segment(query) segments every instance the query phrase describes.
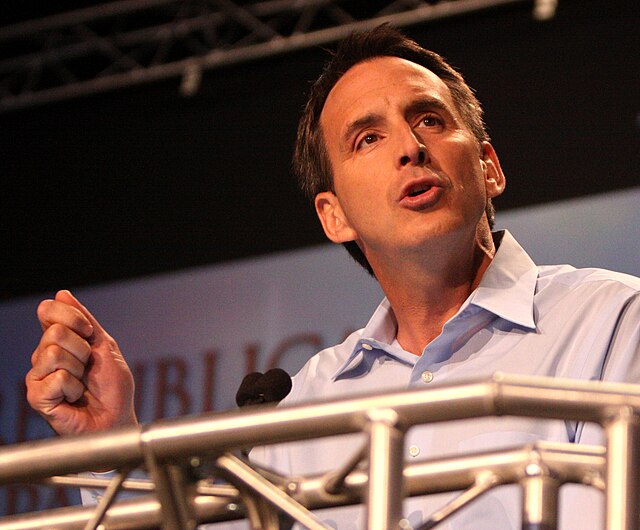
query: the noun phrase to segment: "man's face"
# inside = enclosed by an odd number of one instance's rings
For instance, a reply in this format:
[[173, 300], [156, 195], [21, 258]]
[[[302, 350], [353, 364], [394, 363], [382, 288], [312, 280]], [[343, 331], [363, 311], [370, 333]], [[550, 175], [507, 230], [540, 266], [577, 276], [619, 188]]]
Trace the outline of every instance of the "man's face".
[[426, 241], [456, 232], [465, 232], [474, 237], [488, 200], [502, 192], [504, 181], [495, 153], [488, 142], [482, 148], [460, 118], [447, 86], [430, 70], [401, 58], [379, 57], [356, 65], [346, 72], [330, 92], [322, 112], [320, 120], [333, 173], [335, 194], [323, 191], [316, 198], [316, 208], [328, 237], [335, 242], [356, 241], [373, 264], [376, 256], [398, 256], [421, 247]]

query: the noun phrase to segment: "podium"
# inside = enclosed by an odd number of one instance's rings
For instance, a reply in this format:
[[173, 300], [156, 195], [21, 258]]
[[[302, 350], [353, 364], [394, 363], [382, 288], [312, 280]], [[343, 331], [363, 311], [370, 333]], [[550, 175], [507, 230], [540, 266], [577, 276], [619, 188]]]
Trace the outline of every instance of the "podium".
[[[418, 529], [431, 529], [492, 488], [518, 483], [522, 493], [522, 530], [553, 530], [557, 528], [559, 493], [564, 484], [581, 483], [605, 492], [605, 530], [637, 530], [640, 512], [638, 504], [640, 385], [634, 385], [495, 374], [492, 378], [429, 388], [327, 401], [289, 407], [258, 406], [236, 411], [168, 420], [101, 433], [23, 443], [0, 448], [0, 484], [40, 483], [105, 489], [98, 506], [61, 508], [0, 518], [0, 530], [29, 529], [138, 529], [189, 530], [203, 523], [248, 518], [251, 527], [272, 530], [288, 527], [283, 518], [313, 530], [330, 528], [311, 512], [315, 509], [353, 504], [365, 504], [368, 530], [404, 529], [402, 504], [404, 497], [456, 491], [460, 494], [426, 519]], [[603, 428], [605, 442], [603, 447], [541, 441], [501, 450], [455, 455], [408, 464], [403, 460], [404, 436], [409, 428], [422, 424], [504, 415], [533, 418], [595, 422]], [[365, 432], [367, 441], [344, 466], [319, 476], [288, 477], [260, 467], [239, 456], [242, 448], [358, 432]], [[95, 469], [115, 469], [109, 478], [100, 479], [80, 474]], [[143, 466], [150, 480], [131, 479], [132, 471]], [[117, 501], [116, 494], [122, 490], [139, 493]]]

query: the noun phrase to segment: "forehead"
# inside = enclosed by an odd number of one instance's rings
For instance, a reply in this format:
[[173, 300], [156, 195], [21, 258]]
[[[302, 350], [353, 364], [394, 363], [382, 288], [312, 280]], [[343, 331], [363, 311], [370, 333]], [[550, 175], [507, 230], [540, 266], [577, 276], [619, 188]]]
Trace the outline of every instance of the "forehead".
[[435, 73], [420, 65], [398, 57], [378, 57], [354, 65], [339, 79], [328, 95], [320, 117], [320, 122], [325, 134], [338, 133], [341, 127], [359, 114], [365, 114], [369, 112], [380, 112], [383, 108], [415, 98], [426, 97], [440, 100], [455, 113], [455, 107], [448, 87]]

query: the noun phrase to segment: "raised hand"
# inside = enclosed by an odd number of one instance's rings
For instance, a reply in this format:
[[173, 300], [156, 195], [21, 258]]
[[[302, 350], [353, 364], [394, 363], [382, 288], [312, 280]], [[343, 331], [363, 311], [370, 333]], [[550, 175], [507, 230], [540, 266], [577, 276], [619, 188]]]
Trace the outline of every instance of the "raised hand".
[[27, 398], [31, 406], [47, 420], [56, 432], [62, 435], [101, 431], [112, 427], [137, 423], [133, 405], [134, 385], [132, 374], [114, 339], [107, 333], [89, 311], [68, 291], [59, 291], [53, 300], [44, 300], [38, 307], [37, 315], [43, 330], [41, 340], [32, 355], [32, 369], [26, 374]]

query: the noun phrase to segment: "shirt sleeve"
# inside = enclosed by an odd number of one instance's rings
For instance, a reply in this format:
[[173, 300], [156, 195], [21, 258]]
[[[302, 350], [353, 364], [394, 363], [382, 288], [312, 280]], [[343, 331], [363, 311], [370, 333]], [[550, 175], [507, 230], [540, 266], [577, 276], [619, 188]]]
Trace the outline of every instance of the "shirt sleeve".
[[[103, 497], [105, 490], [101, 488], [81, 488], [80, 491], [82, 505], [86, 507], [97, 505]], [[112, 479], [116, 473], [115, 471], [108, 471], [110, 472], [98, 473], [83, 473], [79, 475], [87, 478], [106, 479]]]
[[[640, 297], [636, 293], [621, 310], [619, 320], [611, 339], [610, 344], [603, 367], [601, 380], [611, 382], [640, 384]], [[572, 484], [563, 486], [562, 508], [560, 528], [572, 528], [591, 527], [594, 520], [604, 521], [604, 496], [594, 488]], [[582, 429], [577, 433], [576, 442], [587, 445], [602, 445], [605, 441], [603, 430], [599, 425], [592, 423], [582, 423]]]
[[[629, 299], [621, 311], [618, 322], [611, 339], [603, 367], [601, 380], [607, 382], [640, 384], [640, 292]], [[604, 440], [602, 429], [596, 424], [586, 423], [576, 439], [579, 443], [588, 444], [602, 444]]]

